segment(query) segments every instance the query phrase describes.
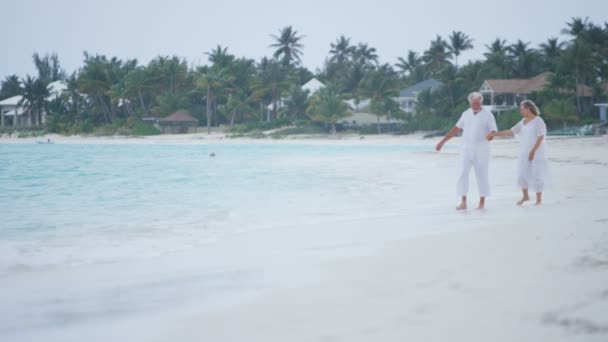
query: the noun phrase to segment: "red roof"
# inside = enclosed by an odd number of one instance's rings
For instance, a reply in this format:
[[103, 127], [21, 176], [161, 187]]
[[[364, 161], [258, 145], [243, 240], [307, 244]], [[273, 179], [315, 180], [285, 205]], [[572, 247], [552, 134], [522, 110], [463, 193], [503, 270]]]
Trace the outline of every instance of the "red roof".
[[519, 94], [530, 94], [530, 93], [542, 90], [549, 82], [548, 77], [550, 73], [546, 72], [529, 79], [494, 79], [486, 80], [486, 84], [496, 93]]
[[182, 110], [180, 110], [160, 120], [162, 122], [194, 122], [198, 123], [199, 120], [191, 116], [188, 111]]
[[[494, 79], [486, 80], [485, 82], [490, 89], [495, 93], [502, 94], [528, 94], [543, 90], [550, 82], [549, 78], [551, 74], [550, 72], [545, 72], [528, 79]], [[579, 85], [578, 90], [582, 95], [587, 97], [592, 96], [592, 90], [590, 87], [583, 85]]]

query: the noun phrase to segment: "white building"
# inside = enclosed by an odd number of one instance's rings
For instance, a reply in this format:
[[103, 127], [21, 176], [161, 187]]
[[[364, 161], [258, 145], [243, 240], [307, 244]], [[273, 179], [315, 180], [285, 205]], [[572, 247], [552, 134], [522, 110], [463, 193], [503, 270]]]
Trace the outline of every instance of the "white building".
[[[10, 126], [16, 127], [21, 126], [31, 126], [30, 118], [26, 109], [20, 103], [24, 97], [17, 95], [0, 101], [0, 127], [2, 128]], [[63, 93], [67, 88], [67, 84], [63, 81], [56, 81], [49, 84], [48, 86], [50, 94], [47, 98], [48, 101], [55, 99]], [[42, 113], [42, 124], [46, 124], [46, 113]]]
[[[325, 87], [325, 85], [317, 79], [313, 77], [313, 78], [300, 87], [303, 91], [308, 91], [308, 95], [309, 97], [319, 90]], [[283, 107], [284, 103], [284, 99], [280, 99], [277, 103], [277, 110], [278, 110]], [[273, 105], [271, 102], [267, 107], [267, 111], [271, 114], [273, 109]]]

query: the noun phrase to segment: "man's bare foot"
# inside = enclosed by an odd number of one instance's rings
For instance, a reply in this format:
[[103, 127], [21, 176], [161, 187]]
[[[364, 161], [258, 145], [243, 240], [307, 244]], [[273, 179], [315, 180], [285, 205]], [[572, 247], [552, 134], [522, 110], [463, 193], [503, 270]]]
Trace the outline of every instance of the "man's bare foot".
[[535, 206], [539, 206], [543, 204], [542, 203], [541, 201], [537, 201], [535, 204]]
[[466, 202], [461, 202], [461, 204], [455, 208], [457, 209], [455, 210], [465, 210], [467, 209], [467, 205]]
[[530, 200], [529, 196], [524, 196], [521, 200], [517, 202], [518, 207], [519, 206], [523, 205], [524, 202], [525, 204], [525, 202]]
[[480, 203], [477, 208], [479, 210], [481, 210], [485, 209], [485, 204], [481, 203]]

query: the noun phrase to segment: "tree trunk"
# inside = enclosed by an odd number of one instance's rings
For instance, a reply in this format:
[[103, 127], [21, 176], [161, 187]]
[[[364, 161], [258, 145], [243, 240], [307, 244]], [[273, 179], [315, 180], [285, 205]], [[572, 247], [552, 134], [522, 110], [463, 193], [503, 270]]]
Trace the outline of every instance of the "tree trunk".
[[578, 64], [575, 69], [575, 88], [576, 106], [577, 114], [580, 118], [581, 114], [581, 103], [579, 91], [579, 74], [578, 69], [579, 71]]
[[5, 119], [4, 110], [3, 112], [0, 108], [0, 128], [4, 128], [5, 126]]
[[141, 92], [142, 91], [138, 91], [138, 95], [140, 102], [140, 104], [143, 110], [145, 115], [148, 115], [144, 100], [143, 101], [143, 96]]
[[330, 132], [332, 135], [336, 134], [336, 129], [335, 122], [332, 121], [330, 124]]
[[102, 111], [104, 115], [104, 120], [105, 118], [106, 122], [111, 124], [112, 121], [110, 116], [109, 111], [102, 97], [103, 96], [97, 95], [97, 100], [99, 103], [101, 107]]
[[207, 126], [208, 134], [210, 134], [211, 120], [211, 89], [209, 85], [207, 88], [206, 108]]
[[381, 134], [380, 118], [380, 115], [377, 115], [377, 133], [380, 134]]
[[230, 121], [230, 130], [232, 130], [232, 127], [233, 129], [236, 114], [236, 110], [233, 110], [232, 113]]

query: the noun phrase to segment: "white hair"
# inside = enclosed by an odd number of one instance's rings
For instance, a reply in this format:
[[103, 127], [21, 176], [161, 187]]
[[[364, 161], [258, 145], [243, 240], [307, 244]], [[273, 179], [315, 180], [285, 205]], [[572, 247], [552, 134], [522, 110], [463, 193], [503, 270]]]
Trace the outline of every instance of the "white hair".
[[468, 100], [470, 104], [473, 100], [478, 99], [482, 102], [483, 102], [483, 95], [481, 93], [477, 92], [473, 92], [468, 95]]

